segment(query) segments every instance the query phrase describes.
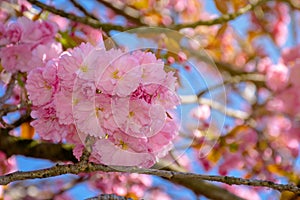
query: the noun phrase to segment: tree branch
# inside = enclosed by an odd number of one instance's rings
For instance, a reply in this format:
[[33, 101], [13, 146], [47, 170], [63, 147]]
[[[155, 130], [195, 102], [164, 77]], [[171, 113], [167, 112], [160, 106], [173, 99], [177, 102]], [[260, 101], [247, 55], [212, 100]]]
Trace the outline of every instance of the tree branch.
[[71, 3], [77, 8], [86, 16], [96, 20], [100, 20], [98, 19], [96, 18], [98, 17], [96, 17], [92, 14], [87, 11], [84, 7], [75, 0], [70, 0]]
[[133, 200], [132, 198], [128, 198], [120, 196], [118, 196], [114, 194], [101, 194], [101, 195], [94, 197], [85, 199], [88, 200]]
[[17, 74], [13, 74], [15, 75], [12, 75], [10, 80], [8, 84], [7, 85], [5, 93], [1, 98], [0, 96], [0, 105], [2, 106], [5, 102], [7, 100], [11, 97], [15, 84], [17, 78]]
[[62, 144], [55, 144], [47, 142], [39, 142], [35, 140], [27, 139], [22, 138], [8, 135], [7, 130], [3, 129], [0, 129], [0, 150], [2, 151], [9, 157], [13, 155], [21, 155], [39, 158], [47, 159], [53, 161], [67, 161], [78, 162], [77, 159], [73, 156], [72, 149], [72, 145]]
[[[205, 181], [197, 180], [196, 181], [189, 179], [179, 179], [173, 178], [171, 181], [176, 184], [182, 185], [183, 186], [191, 190], [197, 195], [205, 196], [205, 197], [209, 199], [220, 200], [229, 200], [227, 199], [234, 200], [244, 200], [243, 198], [239, 197], [225, 189]], [[173, 164], [167, 163], [165, 161], [161, 160], [160, 162], [155, 164], [156, 165], [152, 168], [167, 170], [168, 171], [187, 172], [187, 170], [178, 166]]]
[[293, 184], [281, 184], [275, 183], [271, 181], [258, 180], [254, 179], [247, 179], [239, 178], [228, 176], [206, 175], [192, 173], [186, 172], [180, 172], [170, 171], [155, 169], [147, 169], [135, 167], [117, 166], [110, 166], [99, 164], [79, 162], [75, 164], [61, 165], [56, 165], [50, 168], [43, 169], [25, 172], [19, 171], [2, 176], [0, 176], [0, 185], [5, 185], [15, 181], [31, 179], [51, 177], [66, 174], [75, 174], [100, 171], [105, 172], [120, 172], [133, 173], [153, 175], [159, 176], [171, 180], [184, 180], [201, 181], [205, 180], [208, 181], [219, 182], [231, 185], [243, 185], [261, 187], [265, 187], [280, 191], [290, 191], [300, 195], [300, 188]]
[[41, 9], [46, 10], [52, 13], [69, 19], [73, 21], [88, 25], [94, 28], [100, 28], [104, 31], [109, 32], [107, 31], [113, 30], [124, 31], [130, 29], [130, 27], [125, 27], [111, 24], [105, 23], [100, 23], [99, 20], [96, 20], [89, 17], [82, 17], [75, 15], [71, 13], [67, 13], [64, 11], [51, 6], [47, 5], [36, 0], [28, 0], [30, 3], [41, 8]]
[[[7, 134], [7, 130], [1, 129], [0, 138], [0, 150], [4, 152], [8, 156], [17, 155], [21, 155], [33, 157], [38, 158], [48, 159], [52, 161], [71, 161], [74, 163], [78, 162], [76, 158], [73, 156], [72, 149], [71, 145], [61, 144], [56, 144], [45, 142], [40, 142], [33, 140], [20, 138], [20, 137], [11, 136]], [[199, 180], [195, 182], [191, 180], [187, 179], [186, 180], [182, 179], [177, 180], [175, 178], [171, 181], [178, 184], [190, 189], [198, 195], [202, 195], [208, 198], [212, 199], [225, 200], [229, 199], [236, 200], [240, 200], [242, 199], [224, 189], [209, 183], [204, 182]], [[180, 168], [175, 168], [171, 165], [169, 165], [163, 169], [167, 170], [180, 171], [184, 172], [184, 169]], [[161, 168], [158, 163], [155, 167]]]
[[169, 26], [168, 28], [176, 30], [179, 30], [185, 28], [194, 28], [201, 25], [204, 26], [210, 26], [218, 24], [222, 24], [235, 19], [240, 16], [248, 12], [253, 10], [257, 7], [271, 0], [260, 0], [253, 4], [249, 4], [246, 6], [240, 9], [236, 12], [223, 15], [222, 16], [211, 20], [207, 20], [203, 21], [201, 20], [193, 23], [185, 24], [181, 24]]
[[187, 104], [196, 103], [208, 105], [212, 108], [223, 113], [227, 116], [245, 120], [249, 118], [249, 114], [246, 112], [225, 107], [225, 106], [220, 103], [219, 102], [204, 98], [198, 98], [197, 95], [186, 95], [184, 96], [180, 96], [182, 105], [183, 104]]
[[[102, 30], [107, 32], [111, 30], [125, 31], [137, 27], [125, 27], [117, 25], [106, 23], [100, 23], [99, 21], [89, 17], [82, 17], [75, 15], [71, 13], [67, 13], [62, 10], [45, 4], [36, 0], [29, 0], [27, 1], [41, 8], [42, 9], [69, 19], [73, 21], [79, 22], [90, 26], [94, 28], [102, 28]], [[210, 20], [204, 20], [198, 21], [194, 23], [184, 24], [179, 24], [166, 27], [167, 28], [175, 30], [179, 30], [183, 28], [194, 28], [198, 26], [210, 26], [218, 24], [222, 24], [234, 19], [254, 9], [264, 3], [265, 3], [271, 0], [260, 0], [253, 4], [249, 4], [236, 12], [223, 15], [220, 17]], [[117, 13], [122, 15], [131, 20], [132, 20], [139, 25], [146, 25], [140, 21], [137, 17], [128, 11], [120, 13], [120, 9], [103, 0], [97, 0], [108, 7], [112, 9], [116, 12], [117, 8]]]
[[133, 22], [138, 25], [147, 25], [140, 20], [141, 16], [140, 17], [139, 11], [136, 10], [132, 8], [126, 6], [126, 4], [123, 4], [113, 3], [108, 0], [98, 0], [96, 1], [102, 4], [108, 8], [112, 10], [117, 14], [121, 15], [130, 21]]

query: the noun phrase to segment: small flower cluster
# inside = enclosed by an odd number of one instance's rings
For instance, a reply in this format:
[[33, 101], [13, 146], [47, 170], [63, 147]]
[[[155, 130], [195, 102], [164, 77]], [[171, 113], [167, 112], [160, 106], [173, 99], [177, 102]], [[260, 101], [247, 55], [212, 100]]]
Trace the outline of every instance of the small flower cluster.
[[127, 196], [136, 199], [141, 199], [145, 195], [146, 191], [152, 184], [152, 180], [150, 176], [141, 174], [130, 174], [114, 172], [107, 173], [99, 172], [95, 172], [97, 173], [93, 173], [89, 182], [90, 183], [88, 184], [97, 189], [99, 189], [105, 194], [115, 194], [121, 196]]
[[1, 65], [9, 72], [14, 72], [19, 71], [24, 72], [28, 72], [34, 68], [43, 66], [47, 61], [58, 56], [61, 52], [62, 48], [60, 43], [55, 42], [55, 34], [57, 33], [58, 29], [57, 25], [49, 21], [33, 21], [25, 17], [21, 17], [14, 22], [8, 24], [4, 24], [0, 23], [0, 53]]
[[140, 51], [126, 52], [115, 49], [107, 50], [102, 46], [95, 47], [90, 44], [81, 44], [80, 46], [63, 53], [58, 59], [50, 61], [42, 68], [36, 68], [29, 73], [26, 87], [33, 106], [32, 117], [37, 119], [31, 123], [43, 139], [59, 142], [65, 139], [77, 145], [73, 153], [78, 159], [87, 140], [92, 141], [92, 161], [110, 165], [144, 166], [150, 167], [171, 148], [172, 140], [175, 136], [178, 128], [175, 121], [169, 113], [180, 102], [175, 92], [176, 79], [173, 72], [165, 73], [164, 64], [161, 60], [157, 60], [154, 54]]

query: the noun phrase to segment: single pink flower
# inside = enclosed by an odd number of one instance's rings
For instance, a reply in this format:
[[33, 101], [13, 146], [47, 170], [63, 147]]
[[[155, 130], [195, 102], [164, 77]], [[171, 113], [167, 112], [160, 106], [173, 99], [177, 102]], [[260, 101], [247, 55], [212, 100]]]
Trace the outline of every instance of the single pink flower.
[[23, 31], [23, 36], [22, 34], [21, 42], [25, 43], [36, 44], [43, 44], [47, 43], [51, 41], [55, 38], [55, 34], [57, 33], [58, 29], [57, 25], [55, 23], [48, 21], [43, 21], [37, 20], [39, 21], [33, 21], [25, 17], [20, 17], [22, 18], [18, 18], [17, 22], [21, 27]]
[[109, 165], [115, 165], [132, 166], [151, 167], [156, 161], [155, 157], [151, 154], [147, 153], [138, 153], [126, 150], [124, 146], [123, 148], [112, 143], [105, 139], [100, 139], [102, 140], [97, 140], [95, 144], [93, 149], [95, 154], [97, 154], [95, 156], [99, 157], [98, 159], [101, 163]]
[[32, 56], [29, 62], [27, 63], [31, 66], [36, 67], [41, 67], [45, 65], [49, 60], [58, 58], [60, 54], [62, 51], [62, 47], [60, 43], [54, 42], [49, 42], [49, 43], [36, 46], [36, 48], [32, 49]]
[[194, 109], [193, 109], [191, 113], [192, 117], [196, 118], [195, 119], [203, 121], [208, 119], [209, 118], [211, 113], [210, 112], [210, 107], [207, 105], [200, 105], [198, 106]]
[[13, 23], [9, 25], [6, 30], [5, 35], [7, 39], [10, 43], [16, 43], [20, 41], [22, 36], [22, 31], [23, 33], [22, 27], [17, 23]]
[[31, 113], [32, 118], [36, 119], [30, 123], [35, 129], [42, 139], [50, 141], [59, 142], [60, 142], [73, 130], [70, 130], [69, 126], [61, 125], [58, 120], [56, 116], [56, 112], [55, 107], [53, 103], [51, 103], [37, 109], [34, 108], [34, 109]]
[[53, 96], [56, 90], [58, 82], [56, 74], [57, 74], [57, 68], [56, 63], [52, 62], [50, 62], [44, 67], [46, 68], [37, 68], [31, 71], [28, 76], [26, 83], [26, 87], [29, 97], [29, 98], [34, 106], [41, 106], [46, 104], [53, 100]]
[[289, 77], [289, 69], [284, 65], [280, 63], [279, 64], [270, 66], [267, 70], [266, 79], [266, 83], [268, 87], [274, 91], [278, 91], [281, 90], [287, 86]]
[[28, 45], [23, 44], [23, 45], [12, 46], [8, 47], [1, 48], [0, 51], [1, 64], [6, 71], [11, 72], [15, 72], [19, 70], [23, 72], [30, 71], [33, 67], [28, 64], [31, 58], [31, 47]]

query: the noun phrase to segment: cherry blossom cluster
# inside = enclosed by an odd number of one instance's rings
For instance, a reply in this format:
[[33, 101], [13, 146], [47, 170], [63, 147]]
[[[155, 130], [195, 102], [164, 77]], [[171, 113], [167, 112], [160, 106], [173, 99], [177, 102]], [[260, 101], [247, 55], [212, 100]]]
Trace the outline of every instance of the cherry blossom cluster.
[[161, 60], [157, 60], [154, 54], [140, 51], [128, 52], [115, 49], [106, 50], [103, 46], [93, 46], [87, 43], [63, 53], [59, 58], [49, 61], [44, 67], [36, 68], [29, 73], [26, 87], [33, 106], [31, 115], [35, 120], [32, 125], [43, 139], [59, 142], [64, 140], [76, 144], [74, 155], [79, 158], [84, 146], [92, 148], [92, 160], [103, 164], [116, 165], [139, 166], [150, 167], [156, 162], [158, 158], [164, 156], [172, 146], [172, 140], [176, 135], [178, 127], [172, 116], [172, 111], [180, 101], [175, 92], [176, 80], [173, 72], [164, 72], [164, 64]]
[[92, 175], [89, 184], [93, 187], [101, 190], [103, 193], [108, 194], [115, 194], [121, 196], [129, 196], [133, 198], [138, 199], [142, 198], [145, 194], [146, 190], [152, 185], [152, 180], [150, 176], [141, 174], [129, 174], [113, 172], [114, 173], [108, 173], [98, 172], [93, 174]]
[[251, 20], [253, 24], [252, 30], [257, 31], [266, 31], [270, 33], [272, 37], [276, 44], [276, 45], [281, 46], [286, 42], [288, 31], [288, 25], [290, 21], [289, 13], [289, 9], [287, 5], [281, 2], [269, 2], [269, 3], [263, 6], [264, 12], [264, 16], [257, 15], [257, 13], [253, 12], [251, 16]]
[[[143, 19], [142, 21], [150, 25], [160, 25], [158, 24], [169, 25], [174, 21], [187, 22], [193, 22], [200, 19], [202, 12], [198, 12], [203, 10], [200, 2], [196, 0], [188, 0], [190, 1], [182, 0], [158, 1], [151, 0], [143, 1], [121, 0], [115, 0], [111, 1], [111, 5], [125, 5], [135, 9], [135, 12], [140, 14]], [[112, 10], [108, 9], [104, 12], [107, 19], [114, 20], [116, 17], [116, 13]], [[103, 12], [100, 14], [103, 15]]]
[[[280, 137], [282, 139], [276, 141], [274, 144], [278, 149], [279, 146], [289, 151], [292, 157], [296, 158], [299, 154], [299, 135], [300, 125], [298, 119], [300, 112], [300, 102], [299, 95], [300, 97], [299, 86], [300, 62], [299, 45], [292, 48], [284, 50], [281, 57], [281, 63], [288, 68], [289, 74], [288, 79], [283, 90], [276, 92], [274, 97], [267, 103], [267, 110], [279, 113], [269, 118], [268, 126], [267, 128], [271, 138], [276, 138]], [[286, 155], [281, 157], [283, 158], [287, 156]]]
[[49, 21], [40, 21], [42, 20], [33, 21], [25, 17], [20, 17], [14, 22], [10, 22], [6, 24], [0, 23], [0, 54], [1, 64], [7, 72], [17, 72], [15, 71], [27, 72], [37, 67], [41, 67], [48, 61], [56, 57], [61, 53], [62, 49], [61, 44], [55, 41], [55, 36], [58, 30], [57, 24]]
[[159, 187], [152, 187], [152, 180], [151, 176], [142, 174], [134, 174], [113, 172], [107, 173], [100, 172], [96, 172], [91, 174], [91, 178], [89, 181], [89, 185], [94, 188], [99, 189], [105, 194], [116, 194], [116, 195], [129, 197], [133, 199], [141, 199], [154, 200], [158, 199], [169, 200], [173, 199], [161, 188]]

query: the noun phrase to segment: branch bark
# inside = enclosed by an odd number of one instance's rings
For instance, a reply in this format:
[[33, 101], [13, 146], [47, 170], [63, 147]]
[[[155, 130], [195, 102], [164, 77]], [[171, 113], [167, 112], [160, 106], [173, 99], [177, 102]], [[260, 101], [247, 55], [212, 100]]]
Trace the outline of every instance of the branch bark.
[[280, 191], [290, 191], [300, 195], [300, 188], [293, 184], [280, 184], [269, 181], [253, 179], [246, 179], [229, 176], [205, 175], [186, 172], [180, 172], [170, 171], [155, 169], [147, 169], [135, 167], [119, 166], [110, 166], [99, 164], [90, 163], [82, 162], [77, 162], [79, 163], [64, 165], [56, 165], [52, 167], [44, 169], [37, 170], [25, 172], [18, 171], [0, 177], [0, 185], [5, 185], [15, 181], [50, 177], [57, 176], [65, 174], [75, 174], [100, 171], [105, 172], [120, 172], [133, 173], [153, 175], [159, 176], [167, 179], [171, 181], [174, 180], [180, 181], [181, 180], [189, 180], [194, 182], [206, 180], [207, 181], [219, 182], [231, 185], [243, 185], [261, 187], [265, 187]]
[[133, 200], [132, 198], [128, 198], [120, 196], [118, 196], [114, 194], [101, 194], [101, 195], [94, 197], [86, 199], [87, 200]]
[[7, 134], [7, 130], [0, 129], [0, 150], [2, 151], [9, 157], [13, 155], [22, 155], [31, 157], [47, 159], [53, 161], [67, 161], [78, 162], [74, 156], [72, 152], [72, 146], [65, 144], [55, 144], [48, 142], [39, 142], [35, 140], [25, 139], [18, 137], [11, 136]]

